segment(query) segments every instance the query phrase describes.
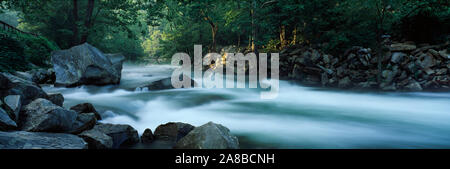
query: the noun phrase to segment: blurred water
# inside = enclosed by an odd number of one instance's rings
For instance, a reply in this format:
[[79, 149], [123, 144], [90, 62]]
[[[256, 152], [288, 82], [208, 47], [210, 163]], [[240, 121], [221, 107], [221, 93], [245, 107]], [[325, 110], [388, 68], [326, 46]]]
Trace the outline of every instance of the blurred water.
[[211, 121], [222, 124], [230, 129], [232, 133], [239, 137], [242, 148], [450, 148], [450, 93], [361, 93], [324, 90], [299, 86], [285, 81], [280, 81], [280, 93], [278, 98], [274, 100], [261, 100], [259, 89], [176, 89], [155, 91], [138, 89], [135, 88], [169, 76], [173, 67], [156, 65], [146, 66], [135, 66], [125, 65], [121, 85], [104, 87], [86, 86], [70, 89], [45, 87], [44, 89], [51, 92], [62, 92], [66, 100], [65, 107], [85, 102], [93, 103], [98, 110], [106, 117], [102, 122], [132, 125], [141, 133], [147, 128], [155, 129], [158, 125], [173, 121], [189, 123], [198, 126]]

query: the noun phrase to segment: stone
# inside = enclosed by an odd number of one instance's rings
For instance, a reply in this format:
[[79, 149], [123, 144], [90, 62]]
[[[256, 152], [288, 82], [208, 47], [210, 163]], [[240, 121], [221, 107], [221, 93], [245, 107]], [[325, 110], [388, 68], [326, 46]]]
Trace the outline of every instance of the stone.
[[87, 131], [95, 130], [93, 132], [97, 131], [105, 134], [109, 136], [113, 139], [113, 144], [112, 148], [116, 149], [119, 148], [124, 145], [131, 145], [139, 142], [139, 138], [138, 133], [134, 128], [128, 125], [108, 124], [96, 124], [93, 129]]
[[83, 114], [78, 114], [78, 115], [73, 125], [72, 130], [70, 133], [74, 134], [78, 134], [86, 130], [88, 130], [92, 129], [95, 125], [97, 121], [97, 120], [94, 113], [81, 113]]
[[[101, 85], [116, 84], [120, 83], [121, 75], [120, 71], [118, 71], [119, 65], [114, 65], [110, 58], [109, 58], [98, 49], [86, 43], [83, 44], [76, 46], [66, 50], [61, 50], [52, 52], [51, 59], [53, 64], [56, 77], [55, 86], [61, 86], [72, 87], [82, 85]], [[122, 61], [116, 61], [115, 59], [115, 64], [118, 64]]]
[[152, 143], [154, 141], [155, 137], [152, 132], [152, 130], [147, 128], [146, 130], [145, 128], [145, 130], [141, 137], [141, 142], [144, 143]]
[[0, 149], [87, 149], [87, 143], [81, 138], [75, 135], [70, 134], [56, 133], [44, 133], [34, 132], [18, 131], [13, 132], [0, 132]]
[[17, 125], [15, 121], [11, 119], [7, 112], [1, 108], [0, 109], [0, 131], [6, 131], [14, 129], [18, 128], [17, 127]]
[[417, 48], [416, 45], [403, 43], [399, 43], [395, 44], [391, 44], [390, 48], [392, 52], [399, 52], [412, 51], [416, 49]]
[[117, 54], [105, 54], [105, 56], [107, 56], [110, 60], [114, 69], [115, 69], [117, 73], [118, 71], [119, 76], [121, 76], [122, 69], [123, 67], [123, 63], [125, 59], [125, 56], [124, 55], [120, 53], [115, 53]]
[[184, 137], [178, 141], [174, 148], [179, 149], [239, 149], [239, 143], [237, 137], [232, 135], [229, 129], [219, 124], [216, 124], [212, 122], [203, 125], [199, 127], [197, 127]]
[[428, 68], [424, 68], [423, 71], [428, 75], [434, 74], [436, 72], [432, 69]]
[[195, 128], [194, 126], [190, 125], [191, 124], [176, 122], [178, 123], [170, 122], [165, 124], [164, 124], [157, 127], [155, 130], [154, 134], [156, 139], [164, 140], [169, 141], [176, 142], [186, 135]]
[[0, 81], [2, 78], [4, 82], [1, 82], [6, 86], [2, 86], [3, 90], [0, 90], [0, 96], [4, 97], [10, 95], [20, 95], [21, 97], [21, 105], [26, 105], [30, 103], [32, 101], [38, 98], [46, 98], [48, 97], [46, 93], [38, 86], [34, 83], [18, 77], [8, 73], [0, 73]]
[[391, 61], [393, 63], [401, 63], [404, 58], [408, 56], [404, 53], [400, 52], [395, 52], [392, 54]]
[[389, 70], [385, 70], [382, 72], [382, 76], [384, 79], [384, 83], [389, 84], [391, 84], [395, 75], [393, 72], [394, 71]]
[[[167, 77], [169, 78], [166, 78], [152, 82], [151, 84], [140, 87], [142, 88], [146, 87], [147, 88], [150, 90], [157, 90], [172, 89], [174, 88], [171, 81], [171, 77]], [[199, 85], [196, 82], [187, 76], [183, 75], [182, 77], [188, 80], [191, 80], [191, 87], [196, 87]], [[181, 81], [181, 78], [180, 79]]]
[[419, 61], [419, 65], [423, 68], [428, 68], [432, 67], [436, 65], [436, 62], [433, 56], [425, 54], [424, 54], [418, 59], [422, 59], [421, 61], [417, 60]]
[[85, 113], [94, 113], [97, 120], [101, 120], [102, 118], [100, 114], [99, 114], [91, 103], [81, 103], [83, 104], [79, 104], [71, 107], [70, 110], [72, 110], [80, 114]]
[[338, 85], [339, 88], [347, 88], [351, 87], [351, 81], [349, 77], [347, 76], [344, 78], [339, 80]]
[[56, 79], [55, 72], [51, 69], [45, 70], [47, 69], [39, 69], [29, 72], [33, 75], [32, 76], [31, 80], [37, 84], [52, 84], [54, 83]]
[[9, 95], [4, 98], [4, 101], [6, 106], [12, 113], [13, 117], [10, 118], [14, 120], [15, 121], [17, 121], [19, 117], [19, 115], [21, 108], [21, 96], [19, 95]]
[[49, 100], [41, 99], [37, 99], [26, 106], [25, 107], [20, 118], [22, 122], [22, 130], [26, 131], [35, 132], [70, 132], [75, 121], [77, 117], [77, 113], [73, 111], [67, 110], [50, 102]]
[[80, 133], [78, 136], [84, 139], [88, 144], [88, 148], [91, 149], [109, 149], [113, 148], [113, 138], [104, 133], [103, 133], [98, 130], [90, 130]]
[[404, 87], [407, 89], [411, 91], [422, 91], [423, 89], [421, 85], [416, 81], [414, 80], [410, 80], [410, 83], [406, 86]]
[[48, 100], [52, 102], [54, 104], [62, 107], [64, 102], [64, 98], [62, 94], [60, 93], [48, 93]]

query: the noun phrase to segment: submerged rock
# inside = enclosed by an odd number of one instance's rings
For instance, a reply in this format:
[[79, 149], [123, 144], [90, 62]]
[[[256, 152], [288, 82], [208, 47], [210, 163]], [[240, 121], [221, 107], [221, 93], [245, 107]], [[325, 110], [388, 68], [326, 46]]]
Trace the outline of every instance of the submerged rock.
[[99, 114], [91, 103], [81, 103], [83, 104], [79, 104], [71, 107], [70, 110], [72, 110], [80, 114], [87, 113], [94, 113], [97, 120], [101, 120], [102, 118], [100, 114]]
[[77, 117], [77, 113], [73, 111], [67, 110], [54, 104], [47, 100], [43, 99], [36, 99], [36, 100], [27, 105], [24, 109], [20, 118], [22, 122], [22, 130], [26, 131], [37, 132], [70, 132]]
[[239, 144], [238, 140], [236, 136], [231, 135], [229, 129], [219, 124], [216, 124], [212, 122], [203, 125], [199, 127], [197, 127], [184, 137], [178, 141], [174, 148], [181, 149], [239, 149]]
[[161, 140], [163, 140], [171, 142], [176, 142], [186, 135], [195, 128], [194, 126], [190, 125], [191, 124], [176, 122], [178, 123], [171, 122], [159, 126], [156, 128], [154, 134], [156, 139]]
[[73, 47], [67, 50], [53, 51], [51, 60], [53, 64], [56, 77], [55, 85], [71, 87], [85, 84], [88, 85], [101, 85], [116, 84], [120, 83], [121, 73], [121, 68], [117, 65], [113, 65], [121, 63], [115, 60], [115, 64], [104, 54], [96, 48], [86, 43], [81, 45]]
[[81, 138], [75, 135], [70, 134], [54, 133], [41, 133], [33, 132], [18, 131], [14, 132], [0, 132], [0, 149], [87, 149], [87, 143]]
[[[171, 77], [166, 78], [162, 79], [151, 83], [151, 84], [144, 86], [140, 87], [142, 88], [146, 88], [150, 90], [157, 90], [172, 89], [174, 88], [171, 81]], [[182, 76], [182, 77], [191, 81], [191, 87], [197, 87], [198, 85], [195, 81], [190, 78], [186, 76]]]
[[99, 125], [95, 125], [93, 129], [87, 131], [92, 132], [97, 132], [97, 131], [105, 134], [109, 136], [113, 139], [113, 143], [112, 148], [118, 148], [123, 145], [131, 145], [139, 142], [139, 138], [138, 133], [134, 128], [128, 125], [105, 124], [104, 124], [97, 124]]

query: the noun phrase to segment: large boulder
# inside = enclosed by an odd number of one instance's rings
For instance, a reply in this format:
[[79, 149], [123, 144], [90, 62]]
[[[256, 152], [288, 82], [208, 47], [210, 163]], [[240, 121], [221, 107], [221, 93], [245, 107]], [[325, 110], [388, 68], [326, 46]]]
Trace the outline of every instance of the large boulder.
[[50, 102], [50, 101], [43, 99], [36, 99], [36, 100], [27, 105], [23, 110], [20, 119], [21, 123], [22, 122], [21, 126], [22, 130], [26, 131], [37, 132], [70, 132], [77, 117], [77, 113], [73, 111], [65, 109]]
[[81, 138], [75, 135], [70, 134], [56, 133], [45, 133], [33, 132], [18, 131], [14, 132], [0, 132], [0, 149], [87, 149], [87, 143]]
[[152, 132], [152, 130], [147, 128], [146, 130], [145, 128], [145, 130], [141, 137], [141, 142], [144, 143], [151, 143], [153, 142], [155, 138]]
[[119, 53], [115, 54], [105, 54], [110, 60], [114, 69], [119, 73], [119, 76], [121, 76], [121, 72], [123, 67], [123, 61], [125, 60], [125, 56], [123, 54]]
[[97, 124], [99, 125], [95, 125], [93, 129], [87, 131], [91, 132], [95, 132], [97, 131], [105, 134], [109, 136], [113, 139], [113, 144], [112, 148], [120, 148], [120, 146], [125, 145], [131, 145], [139, 142], [139, 136], [137, 131], [132, 127], [128, 125], [105, 124], [104, 124]]
[[80, 114], [87, 113], [94, 113], [97, 120], [101, 120], [102, 119], [101, 116], [96, 110], [92, 104], [88, 103], [81, 103], [83, 104], [79, 104], [71, 107], [70, 110], [72, 110]]
[[7, 113], [8, 112], [4, 111], [1, 107], [0, 109], [0, 131], [4, 131], [11, 130], [17, 128], [17, 125], [15, 121], [13, 121]]
[[212, 122], [203, 125], [199, 127], [197, 127], [184, 137], [178, 141], [174, 148], [183, 149], [239, 149], [239, 144], [238, 140], [236, 136], [231, 135], [229, 129], [219, 124], [216, 124]]
[[85, 131], [78, 135], [80, 137], [84, 139], [88, 144], [88, 148], [91, 149], [111, 149], [113, 146], [113, 138], [98, 130], [87, 130], [89, 131]]
[[[56, 77], [55, 85], [71, 87], [85, 84], [88, 85], [101, 85], [116, 84], [120, 83], [121, 73], [120, 75], [121, 69], [119, 70], [119, 66], [113, 64], [109, 57], [108, 57], [96, 48], [86, 43], [85, 44], [79, 45], [66, 50], [54, 51], [51, 58], [53, 64]], [[117, 60], [115, 63], [118, 64]]]
[[172, 142], [176, 142], [185, 136], [195, 128], [194, 126], [190, 125], [191, 124], [176, 122], [178, 123], [170, 122], [159, 126], [155, 129], [154, 135], [156, 139], [161, 140]]
[[30, 71], [30, 73], [32, 76], [31, 80], [36, 83], [39, 84], [52, 84], [55, 82], [56, 78], [55, 73], [53, 70], [54, 69], [38, 69]]

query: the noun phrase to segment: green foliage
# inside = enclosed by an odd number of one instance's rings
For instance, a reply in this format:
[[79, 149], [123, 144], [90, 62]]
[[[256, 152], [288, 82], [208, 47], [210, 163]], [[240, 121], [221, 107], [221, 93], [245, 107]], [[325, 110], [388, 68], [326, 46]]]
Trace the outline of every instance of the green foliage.
[[59, 47], [52, 42], [47, 39], [43, 37], [37, 37], [32, 35], [15, 33], [0, 31], [0, 34], [5, 35], [0, 38], [0, 71], [12, 71], [17, 70], [22, 71], [31, 69], [29, 62], [39, 67], [49, 67], [50, 57], [51, 52], [55, 50], [59, 50]]

